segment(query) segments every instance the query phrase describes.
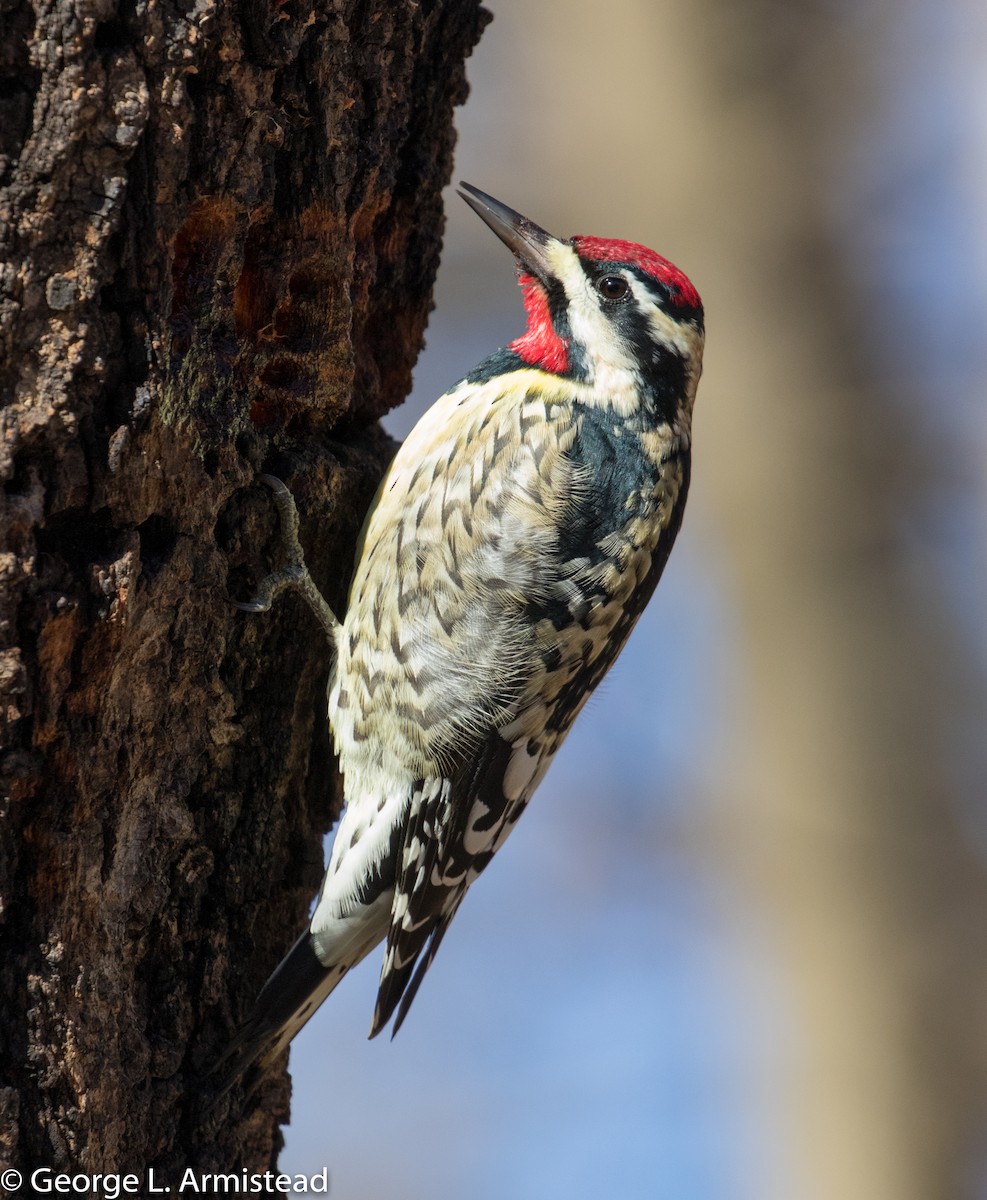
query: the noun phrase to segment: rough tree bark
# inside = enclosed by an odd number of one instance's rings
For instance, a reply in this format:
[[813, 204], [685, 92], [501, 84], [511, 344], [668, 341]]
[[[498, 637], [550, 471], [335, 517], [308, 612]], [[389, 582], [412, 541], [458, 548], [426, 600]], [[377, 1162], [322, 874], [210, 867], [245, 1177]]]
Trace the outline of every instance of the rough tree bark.
[[486, 19], [476, 0], [337, 0], [324, 6], [301, 0], [0, 0], [0, 473], [3, 479], [0, 680], [4, 721], [0, 841], [0, 1159], [6, 1165], [101, 1171], [268, 1169], [275, 1161], [288, 1099], [287, 1075], [274, 1078], [248, 1107], [211, 1101], [206, 1071], [300, 923], [322, 870], [321, 839], [339, 805], [323, 711], [327, 661], [317, 629], [299, 600], [284, 600], [274, 615], [250, 619], [230, 606], [273, 550], [274, 513], [256, 472], [271, 469], [296, 492], [311, 569], [333, 602], [343, 602], [355, 535], [391, 447], [373, 420], [404, 397], [423, 334], [443, 227], [440, 194], [451, 168], [453, 106], [465, 98], [464, 62]]

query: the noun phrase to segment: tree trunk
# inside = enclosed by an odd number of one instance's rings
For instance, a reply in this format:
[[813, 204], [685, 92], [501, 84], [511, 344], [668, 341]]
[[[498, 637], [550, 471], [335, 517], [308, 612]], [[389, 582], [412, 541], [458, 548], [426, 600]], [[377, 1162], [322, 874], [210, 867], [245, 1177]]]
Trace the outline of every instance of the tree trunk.
[[261, 468], [284, 478], [298, 498], [308, 562], [330, 601], [343, 606], [354, 540], [391, 445], [372, 421], [404, 397], [425, 324], [443, 227], [440, 191], [451, 171], [453, 106], [466, 97], [463, 63], [486, 19], [476, 0], [339, 0], [332, 4], [214, 0], [0, 0], [0, 474], [3, 478], [0, 676], [4, 715], [0, 828], [0, 1162], [24, 1170], [147, 1171], [175, 1187], [181, 1171], [273, 1168], [288, 1100], [287, 1075], [274, 1076], [250, 1105], [214, 1100], [207, 1072], [301, 922], [322, 870], [321, 839], [339, 808], [324, 714], [327, 654], [316, 623], [295, 598], [256, 618], [233, 609], [276, 552], [271, 498], [254, 480]]

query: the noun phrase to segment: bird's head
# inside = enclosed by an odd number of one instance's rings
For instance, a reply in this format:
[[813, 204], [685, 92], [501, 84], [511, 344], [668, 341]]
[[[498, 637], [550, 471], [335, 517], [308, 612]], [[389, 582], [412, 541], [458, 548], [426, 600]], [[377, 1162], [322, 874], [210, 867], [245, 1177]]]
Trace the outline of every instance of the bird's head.
[[637, 395], [652, 402], [666, 420], [689, 416], [701, 370], [704, 325], [702, 304], [694, 286], [681, 270], [649, 248], [627, 241], [578, 236], [560, 240], [528, 219], [473, 186], [463, 183], [460, 195], [515, 254], [528, 320], [527, 331], [509, 346], [525, 364], [590, 384], [601, 393]]

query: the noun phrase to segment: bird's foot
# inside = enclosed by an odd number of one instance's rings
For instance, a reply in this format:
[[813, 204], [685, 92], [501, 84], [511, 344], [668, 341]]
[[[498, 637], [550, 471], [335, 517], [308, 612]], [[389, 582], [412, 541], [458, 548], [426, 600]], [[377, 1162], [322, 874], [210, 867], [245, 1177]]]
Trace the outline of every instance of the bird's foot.
[[331, 643], [335, 645], [335, 636], [340, 623], [313, 580], [304, 559], [304, 554], [298, 537], [299, 523], [298, 512], [292, 493], [280, 479], [268, 474], [262, 474], [258, 477], [272, 491], [281, 530], [280, 540], [285, 553], [285, 565], [262, 580], [255, 595], [248, 601], [232, 603], [240, 610], [254, 613], [268, 611], [276, 597], [285, 590], [296, 590], [306, 601], [318, 619]]

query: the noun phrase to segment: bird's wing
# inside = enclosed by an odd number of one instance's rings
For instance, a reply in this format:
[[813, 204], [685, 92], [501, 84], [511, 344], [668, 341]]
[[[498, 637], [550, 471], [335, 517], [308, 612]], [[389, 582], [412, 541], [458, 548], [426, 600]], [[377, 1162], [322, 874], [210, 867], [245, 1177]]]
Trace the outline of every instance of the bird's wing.
[[486, 866], [522, 812], [528, 795], [506, 795], [504, 782], [513, 747], [494, 729], [487, 736], [480, 751], [452, 777], [423, 781], [418, 785], [421, 802], [412, 806], [411, 817], [405, 829], [371, 1037], [380, 1031], [400, 1004], [394, 1028], [396, 1034], [467, 888]]

